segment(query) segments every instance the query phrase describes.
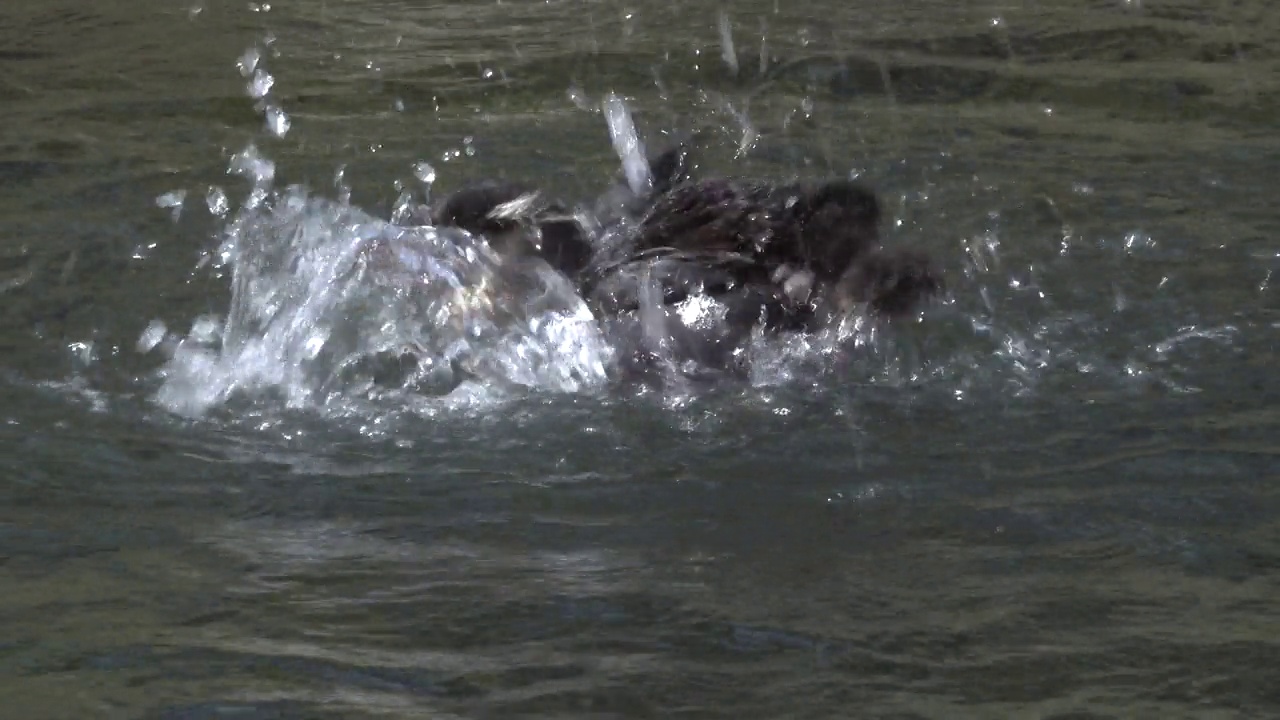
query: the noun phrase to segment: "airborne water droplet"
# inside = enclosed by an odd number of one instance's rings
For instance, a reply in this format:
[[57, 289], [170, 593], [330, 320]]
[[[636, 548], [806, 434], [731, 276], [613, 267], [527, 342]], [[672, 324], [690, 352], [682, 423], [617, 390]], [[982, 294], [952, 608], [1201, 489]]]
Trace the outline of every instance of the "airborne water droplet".
[[210, 186], [206, 195], [206, 204], [211, 214], [217, 217], [224, 217], [229, 210], [229, 202], [224, 190], [217, 186]]
[[162, 342], [167, 333], [167, 329], [164, 323], [159, 320], [153, 320], [148, 325], [139, 338], [136, 347], [139, 352], [144, 354], [149, 352]]
[[250, 96], [255, 99], [259, 99], [264, 97], [269, 93], [275, 82], [273, 76], [269, 73], [262, 69], [258, 69], [253, 72], [253, 77], [247, 88]]
[[212, 346], [219, 342], [224, 322], [218, 317], [206, 314], [198, 317], [193, 321], [188, 339], [201, 344]]
[[586, 94], [581, 88], [576, 85], [571, 85], [567, 92], [569, 99], [579, 110], [591, 111], [595, 110], [591, 106]]
[[265, 114], [267, 128], [274, 136], [282, 138], [287, 134], [291, 126], [291, 122], [287, 114], [278, 107], [273, 106], [266, 109]]
[[413, 170], [414, 176], [421, 182], [427, 185], [433, 184], [436, 179], [436, 172], [432, 165], [424, 161], [420, 161], [414, 165]]
[[622, 163], [625, 176], [632, 191], [638, 195], [646, 193], [652, 186], [652, 180], [646, 159], [644, 146], [639, 138], [630, 113], [623, 99], [611, 92], [604, 99], [602, 109], [605, 115], [613, 146]]
[[171, 210], [172, 219], [175, 223], [179, 220], [187, 194], [187, 190], [176, 190], [161, 195], [156, 198], [156, 203], [158, 207]]
[[261, 57], [260, 51], [256, 48], [249, 48], [237, 61], [237, 66], [241, 75], [245, 77], [249, 77], [257, 67]]

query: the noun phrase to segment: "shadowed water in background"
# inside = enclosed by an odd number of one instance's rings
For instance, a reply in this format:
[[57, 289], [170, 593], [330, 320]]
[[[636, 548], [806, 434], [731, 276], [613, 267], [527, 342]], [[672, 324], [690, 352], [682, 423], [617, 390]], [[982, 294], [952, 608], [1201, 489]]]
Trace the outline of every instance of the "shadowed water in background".
[[[1264, 718], [1280, 713], [1271, 661], [1280, 651], [1277, 357], [1279, 229], [1274, 201], [1280, 14], [1266, 2], [691, 3], [529, 2], [422, 4], [330, 0], [253, 2], [9, 2], [0, 12], [0, 180], [0, 697], [13, 718], [232, 718], [495, 717]], [[573, 330], [495, 339], [483, 356], [500, 381], [453, 393], [375, 392], [301, 352], [320, 323], [360, 347], [440, 337], [440, 326], [412, 327], [414, 306], [342, 274], [327, 300], [304, 282], [350, 267], [341, 251], [433, 176], [437, 195], [467, 180], [500, 175], [587, 200], [620, 174], [599, 103], [610, 91], [624, 97], [651, 145], [666, 131], [702, 130], [704, 171], [772, 177], [861, 175], [884, 193], [887, 238], [928, 248], [947, 271], [951, 302], [834, 355], [795, 345], [763, 347], [747, 383], [638, 394], [597, 381], [598, 344]], [[273, 190], [301, 182], [310, 194], [276, 216], [252, 213], [254, 182], [269, 165]], [[199, 347], [170, 361], [136, 346], [159, 326]], [[239, 355], [218, 344], [228, 328], [240, 333]]]

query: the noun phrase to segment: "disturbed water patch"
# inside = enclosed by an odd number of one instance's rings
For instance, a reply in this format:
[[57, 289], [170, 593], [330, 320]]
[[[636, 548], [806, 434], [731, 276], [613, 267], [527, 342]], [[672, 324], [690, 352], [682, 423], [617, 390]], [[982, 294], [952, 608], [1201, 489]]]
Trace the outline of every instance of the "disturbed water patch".
[[[505, 263], [482, 240], [457, 229], [407, 225], [418, 195], [404, 186], [385, 221], [354, 205], [338, 174], [339, 195], [332, 200], [300, 186], [275, 188], [275, 163], [251, 146], [233, 157], [228, 172], [247, 178], [251, 186], [237, 209], [224, 189], [208, 188], [203, 202], [220, 227], [220, 246], [206, 255], [207, 268], [229, 275], [231, 296], [226, 314], [198, 316], [184, 335], [155, 320], [141, 335], [138, 348], [163, 356], [152, 397], [163, 409], [192, 417], [228, 408], [257, 415], [299, 410], [362, 420], [488, 408], [531, 393], [600, 395], [615, 388], [620, 360], [631, 352], [590, 309], [570, 282], [540, 261]], [[1039, 211], [1001, 197], [993, 187], [972, 176], [969, 201], [992, 202], [993, 208], [945, 238], [951, 244], [938, 249], [949, 275], [950, 297], [908, 322], [887, 326], [855, 315], [818, 334], [769, 336], [758, 332], [738, 350], [747, 386], [758, 389], [783, 385], [845, 395], [849, 387], [924, 387], [954, 401], [1035, 394], [1042, 385], [1070, 386], [1081, 395], [1155, 386], [1174, 392], [1195, 392], [1196, 382], [1178, 365], [1181, 355], [1206, 345], [1234, 348], [1242, 330], [1231, 323], [1205, 322], [1189, 309], [1143, 328], [1143, 313], [1167, 309], [1166, 277], [1152, 290], [1143, 263], [1156, 257], [1159, 240], [1137, 231], [1114, 241], [1088, 238], [1068, 224], [1051, 201]], [[651, 185], [643, 145], [624, 101], [608, 93], [599, 105], [629, 188], [638, 193]], [[238, 67], [268, 135], [284, 137], [292, 127], [264, 61], [271, 53], [255, 47], [240, 57]], [[903, 189], [898, 200], [897, 232], [928, 232], [928, 211], [956, 200], [936, 179], [946, 154], [916, 186]], [[708, 390], [696, 369], [665, 358], [667, 407], [681, 407]], [[1075, 277], [1082, 272], [1105, 276], [1112, 295], [1082, 297]], [[195, 194], [181, 188], [156, 198], [159, 207], [177, 218]], [[429, 195], [436, 171], [420, 160], [411, 169]], [[1115, 332], [1131, 333], [1134, 342], [1118, 347], [1103, 340]], [[679, 310], [687, 316], [714, 312], [694, 300]]]

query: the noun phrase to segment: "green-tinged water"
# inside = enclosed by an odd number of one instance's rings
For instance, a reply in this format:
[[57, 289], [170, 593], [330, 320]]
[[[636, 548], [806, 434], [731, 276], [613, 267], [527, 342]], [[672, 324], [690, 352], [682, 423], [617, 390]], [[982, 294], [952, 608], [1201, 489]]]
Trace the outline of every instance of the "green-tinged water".
[[[1271, 718], [1280, 716], [1280, 519], [1280, 383], [1276, 382], [1280, 224], [1273, 193], [1280, 154], [1280, 9], [1256, 1], [731, 3], [502, 2], [438, 4], [352, 0], [9, 2], [0, 11], [0, 682], [0, 718], [28, 719], [509, 718]], [[435, 169], [437, 194], [467, 180], [500, 175], [588, 199], [619, 174], [599, 102], [610, 91], [624, 97], [651, 143], [665, 130], [699, 129], [711, 140], [703, 171], [783, 178], [859, 174], [883, 192], [889, 240], [926, 247], [946, 270], [952, 303], [840, 361], [807, 363], [804, 349], [778, 349], [747, 383], [647, 395], [604, 386], [570, 391], [549, 380], [448, 404], [307, 385], [270, 337], [245, 341], [260, 355], [174, 366], [135, 347], [150, 324], [184, 335], [205, 315], [220, 323], [233, 309], [231, 273], [214, 258], [251, 185], [226, 170], [250, 144], [275, 164], [274, 188], [302, 182], [319, 198], [339, 199], [338, 170], [355, 206], [384, 219], [422, 161]], [[236, 65], [255, 47], [289, 131], [273, 138]], [[509, 367], [542, 379], [592, 351], [576, 347]], [[310, 240], [335, 246], [323, 210], [306, 209]], [[731, 24], [736, 75], [722, 52], [719, 11]], [[186, 191], [178, 218], [156, 198]], [[372, 320], [340, 317], [354, 333], [373, 333]]]

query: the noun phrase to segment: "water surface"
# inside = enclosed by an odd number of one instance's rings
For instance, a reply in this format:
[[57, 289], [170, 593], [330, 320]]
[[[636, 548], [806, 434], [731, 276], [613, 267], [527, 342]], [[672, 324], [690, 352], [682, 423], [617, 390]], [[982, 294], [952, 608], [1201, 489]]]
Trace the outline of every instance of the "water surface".
[[[0, 138], [0, 395], [0, 619], [0, 695], [15, 718], [220, 718], [503, 717], [1264, 718], [1280, 713], [1274, 676], [1280, 560], [1276, 290], [1277, 14], [1265, 2], [765, 3], [633, 5], [584, 1], [420, 4], [388, 2], [59, 2], [0, 10], [6, 131]], [[612, 91], [625, 99], [650, 143], [667, 130], [701, 129], [710, 140], [707, 171], [775, 177], [860, 174], [883, 191], [890, 239], [927, 247], [946, 268], [953, 298], [909, 326], [867, 337], [856, 353], [765, 347], [749, 383], [638, 394], [590, 381], [594, 346], [496, 340], [486, 356], [507, 380], [440, 399], [288, 374], [307, 337], [245, 335], [260, 355], [231, 355], [215, 341], [177, 366], [136, 347], [159, 324], [179, 338], [218, 330], [238, 308], [227, 250], [256, 246], [279, 267], [309, 267], [283, 234], [241, 232], [255, 180], [228, 168], [270, 169], [273, 190], [302, 182], [314, 202], [290, 216], [322, 269], [349, 238], [336, 210], [386, 220], [429, 164], [439, 193], [468, 179], [503, 175], [585, 199], [620, 175], [599, 103]], [[355, 313], [336, 299], [322, 318], [362, 343], [378, 338], [375, 309], [413, 319], [396, 299]], [[322, 307], [312, 291], [284, 293], [300, 312]]]

